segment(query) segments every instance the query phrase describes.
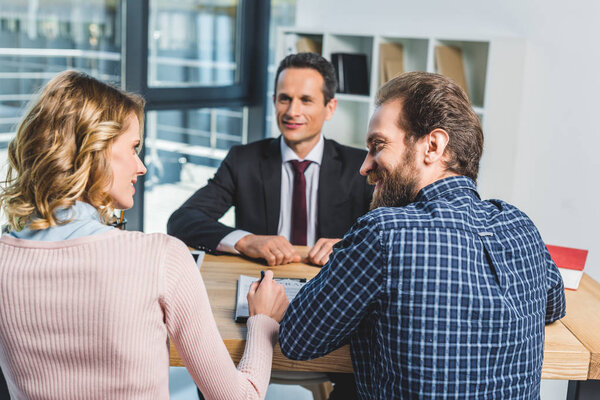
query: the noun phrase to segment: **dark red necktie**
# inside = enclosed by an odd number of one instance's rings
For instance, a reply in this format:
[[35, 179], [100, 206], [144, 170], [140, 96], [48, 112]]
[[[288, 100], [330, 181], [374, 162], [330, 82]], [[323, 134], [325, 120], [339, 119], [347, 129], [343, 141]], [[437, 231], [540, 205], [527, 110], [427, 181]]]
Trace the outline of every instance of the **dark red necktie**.
[[292, 204], [291, 242], [294, 245], [307, 245], [307, 215], [306, 192], [306, 182], [304, 172], [311, 162], [307, 160], [303, 161], [292, 160], [290, 161], [294, 171], [294, 178]]

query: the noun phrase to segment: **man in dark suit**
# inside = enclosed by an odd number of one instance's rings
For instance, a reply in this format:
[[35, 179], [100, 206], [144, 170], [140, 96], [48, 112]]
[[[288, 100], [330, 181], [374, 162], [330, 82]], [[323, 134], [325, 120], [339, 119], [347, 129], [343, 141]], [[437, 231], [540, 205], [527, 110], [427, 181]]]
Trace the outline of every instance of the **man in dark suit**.
[[[301, 261], [292, 244], [312, 246], [308, 261], [321, 266], [326, 262], [333, 246], [362, 214], [368, 211], [373, 189], [358, 172], [366, 155], [365, 151], [351, 148], [323, 138], [321, 131], [324, 122], [333, 116], [338, 101], [334, 98], [337, 83], [332, 65], [318, 54], [301, 53], [287, 56], [279, 66], [275, 80], [275, 93], [273, 98], [278, 126], [282, 134], [279, 138], [264, 140], [232, 148], [213, 178], [170, 216], [167, 232], [179, 238], [189, 245], [209, 252], [222, 251], [243, 254], [250, 257], [265, 259], [270, 266]], [[222, 224], [217, 221], [232, 205], [236, 209], [236, 229]]]

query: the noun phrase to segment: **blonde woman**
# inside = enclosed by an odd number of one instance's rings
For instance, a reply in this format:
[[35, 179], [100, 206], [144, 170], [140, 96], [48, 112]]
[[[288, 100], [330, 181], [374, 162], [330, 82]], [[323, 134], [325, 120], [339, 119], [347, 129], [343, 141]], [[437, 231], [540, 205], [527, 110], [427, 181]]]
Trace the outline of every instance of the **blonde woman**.
[[166, 235], [121, 231], [108, 226], [114, 208], [125, 209], [133, 205], [134, 183], [146, 170], [138, 155], [141, 140], [144, 100], [140, 97], [122, 91], [79, 72], [67, 71], [49, 82], [20, 125], [16, 137], [9, 145], [9, 171], [0, 198], [0, 204], [9, 221], [9, 232], [0, 239], [0, 362], [12, 399], [168, 399], [169, 338], [173, 342], [196, 383], [207, 398], [232, 399], [263, 398], [268, 385], [273, 349], [287, 301], [282, 287], [274, 282], [270, 270], [260, 285], [255, 282], [248, 295], [250, 314], [246, 352], [236, 369], [219, 335], [202, 279], [188, 250], [182, 242]]

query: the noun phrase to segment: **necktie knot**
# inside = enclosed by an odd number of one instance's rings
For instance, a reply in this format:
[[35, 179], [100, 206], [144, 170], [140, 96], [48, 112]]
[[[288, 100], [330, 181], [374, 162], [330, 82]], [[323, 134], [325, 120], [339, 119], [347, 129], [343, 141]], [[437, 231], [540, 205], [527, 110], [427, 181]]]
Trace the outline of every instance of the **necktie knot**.
[[299, 174], [303, 174], [310, 164], [312, 162], [308, 160], [300, 161], [296, 160], [292, 160], [290, 161], [295, 173]]

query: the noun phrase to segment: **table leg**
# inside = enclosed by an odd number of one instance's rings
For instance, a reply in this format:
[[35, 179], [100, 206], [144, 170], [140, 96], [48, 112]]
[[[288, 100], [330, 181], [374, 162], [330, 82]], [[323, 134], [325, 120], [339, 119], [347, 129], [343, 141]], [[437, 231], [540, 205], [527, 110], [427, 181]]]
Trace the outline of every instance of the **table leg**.
[[569, 381], [567, 395], [567, 400], [596, 400], [600, 399], [600, 380], [590, 379], [592, 380], [578, 381]]
[[568, 389], [567, 393], [566, 400], [580, 400], [579, 395], [580, 381], [578, 381], [570, 380], [568, 384]]

